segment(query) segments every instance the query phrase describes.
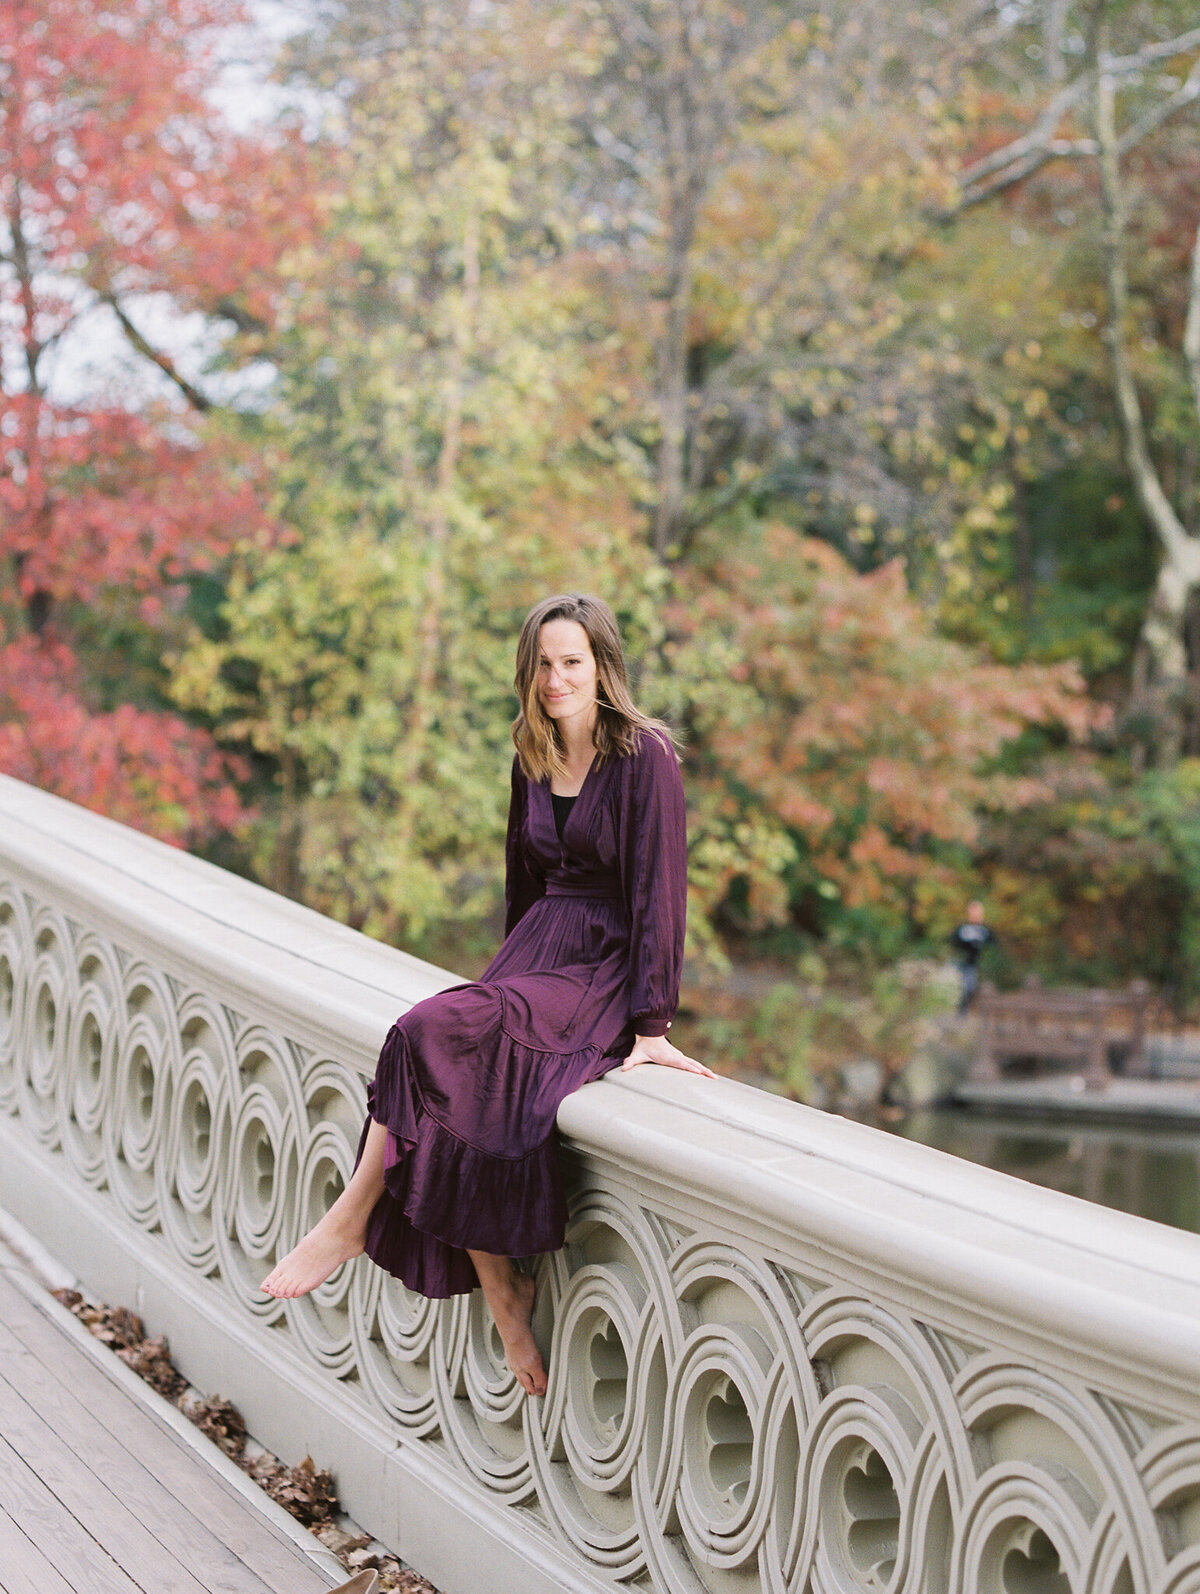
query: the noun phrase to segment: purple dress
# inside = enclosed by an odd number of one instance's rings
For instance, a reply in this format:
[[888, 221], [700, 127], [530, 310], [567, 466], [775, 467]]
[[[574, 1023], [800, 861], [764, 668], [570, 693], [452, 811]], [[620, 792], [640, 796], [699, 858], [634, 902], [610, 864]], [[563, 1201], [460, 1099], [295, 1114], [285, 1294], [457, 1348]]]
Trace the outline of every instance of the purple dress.
[[369, 1116], [386, 1125], [385, 1190], [369, 1220], [366, 1253], [379, 1265], [427, 1298], [468, 1292], [478, 1284], [467, 1248], [520, 1257], [556, 1250], [564, 1243], [566, 1210], [555, 1131], [556, 1111], [565, 1096], [621, 1063], [636, 1035], [664, 1035], [677, 1007], [686, 911], [686, 831], [682, 784], [675, 754], [658, 734], [643, 731], [638, 752], [591, 766], [559, 839], [548, 782], [529, 783], [514, 757], [506, 847], [506, 935], [497, 955], [478, 981], [456, 985], [416, 1004], [388, 1032], [368, 1096]]

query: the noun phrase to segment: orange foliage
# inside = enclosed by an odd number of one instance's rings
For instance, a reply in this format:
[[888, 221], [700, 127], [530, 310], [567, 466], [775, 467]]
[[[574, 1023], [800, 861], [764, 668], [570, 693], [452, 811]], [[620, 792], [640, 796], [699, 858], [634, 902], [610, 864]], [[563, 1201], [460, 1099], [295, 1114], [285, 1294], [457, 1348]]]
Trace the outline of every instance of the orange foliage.
[[1043, 795], [1037, 782], [986, 771], [987, 764], [1030, 723], [1058, 722], [1078, 737], [1095, 721], [1098, 710], [1083, 697], [1083, 682], [1074, 665], [1004, 667], [938, 635], [907, 590], [899, 560], [861, 576], [833, 549], [779, 524], [763, 528], [748, 556], [722, 551], [700, 575], [680, 570], [681, 596], [672, 606], [668, 621], [677, 639], [674, 665], [689, 684], [689, 718], [704, 749], [696, 776], [710, 791], [752, 793], [755, 808], [784, 824], [802, 848], [809, 883], [831, 883], [851, 907], [880, 902], [929, 867], [931, 843], [972, 843], [982, 809], [1023, 806]]

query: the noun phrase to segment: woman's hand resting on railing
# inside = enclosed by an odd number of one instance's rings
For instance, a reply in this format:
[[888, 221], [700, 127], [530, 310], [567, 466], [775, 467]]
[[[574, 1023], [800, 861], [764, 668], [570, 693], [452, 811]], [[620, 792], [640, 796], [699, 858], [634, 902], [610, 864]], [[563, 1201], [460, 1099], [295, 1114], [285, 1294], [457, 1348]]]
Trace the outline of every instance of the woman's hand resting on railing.
[[643, 1063], [650, 1062], [711, 1078], [718, 1077], [707, 1067], [680, 1051], [666, 1036], [656, 1037], [636, 1036], [634, 1047], [621, 1065], [620, 1071], [626, 1072]]

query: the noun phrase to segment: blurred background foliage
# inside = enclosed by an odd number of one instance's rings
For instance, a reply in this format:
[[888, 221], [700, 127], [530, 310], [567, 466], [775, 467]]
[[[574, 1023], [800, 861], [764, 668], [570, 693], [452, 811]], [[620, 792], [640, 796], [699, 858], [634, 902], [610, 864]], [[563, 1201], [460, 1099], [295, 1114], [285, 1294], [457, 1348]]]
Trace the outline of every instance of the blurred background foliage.
[[[692, 953], [708, 968], [763, 961], [823, 989], [820, 1024], [861, 1031], [868, 1008], [898, 1044], [928, 1002], [896, 961], [941, 954], [968, 898], [982, 896], [1000, 939], [999, 977], [1101, 982], [1148, 975], [1184, 1010], [1200, 997], [1200, 540], [1196, 539], [1200, 312], [1199, 34], [1190, 7], [1161, 0], [947, 0], [937, 5], [687, 0], [313, 0], [274, 59], [275, 105], [234, 131], [209, 91], [241, 10], [229, 0], [138, 0], [117, 15], [100, 0], [15, 0], [0, 20], [3, 563], [0, 567], [0, 767], [194, 847], [344, 921], [470, 972], [490, 955], [498, 930], [514, 639], [528, 605], [556, 589], [599, 592], [621, 619], [639, 700], [681, 728], [690, 808]], [[120, 377], [65, 396], [55, 353], [99, 315], [158, 386], [134, 390]], [[803, 1078], [814, 1036], [794, 1014], [781, 1074]], [[170, 353], [172, 316], [202, 330], [200, 357]]]

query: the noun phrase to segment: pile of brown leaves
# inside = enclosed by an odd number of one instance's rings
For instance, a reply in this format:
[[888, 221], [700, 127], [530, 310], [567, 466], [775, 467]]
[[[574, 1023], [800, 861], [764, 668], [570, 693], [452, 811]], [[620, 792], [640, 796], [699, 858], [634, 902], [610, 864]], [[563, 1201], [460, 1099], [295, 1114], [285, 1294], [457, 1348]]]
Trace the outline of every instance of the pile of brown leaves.
[[240, 1412], [227, 1400], [219, 1396], [201, 1397], [194, 1394], [181, 1396], [177, 1402], [184, 1415], [232, 1459], [242, 1464], [246, 1438], [245, 1422]]
[[245, 1420], [233, 1404], [219, 1396], [203, 1397], [188, 1392], [187, 1382], [171, 1362], [166, 1336], [147, 1337], [142, 1319], [128, 1308], [89, 1304], [78, 1291], [58, 1289], [50, 1292], [138, 1374], [179, 1407], [183, 1414], [228, 1455], [274, 1500], [309, 1529], [354, 1573], [370, 1567], [379, 1571], [381, 1594], [438, 1594], [431, 1584], [404, 1567], [396, 1557], [371, 1550], [369, 1536], [348, 1534], [335, 1524], [340, 1508], [330, 1471], [317, 1469], [310, 1456], [291, 1469], [268, 1451], [247, 1457]]
[[165, 1336], [147, 1337], [141, 1317], [123, 1306], [114, 1308], [89, 1304], [76, 1291], [54, 1290], [53, 1294], [82, 1320], [93, 1335], [107, 1345], [136, 1372], [166, 1398], [177, 1401], [186, 1387], [186, 1382], [170, 1361], [168, 1344]]
[[315, 1534], [341, 1561], [353, 1573], [370, 1568], [378, 1571], [380, 1594], [436, 1594], [431, 1585], [412, 1571], [406, 1568], [393, 1556], [371, 1550], [369, 1535], [350, 1535], [331, 1523], [313, 1529]]

